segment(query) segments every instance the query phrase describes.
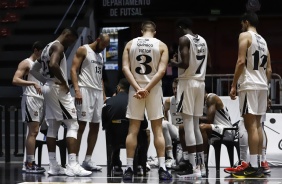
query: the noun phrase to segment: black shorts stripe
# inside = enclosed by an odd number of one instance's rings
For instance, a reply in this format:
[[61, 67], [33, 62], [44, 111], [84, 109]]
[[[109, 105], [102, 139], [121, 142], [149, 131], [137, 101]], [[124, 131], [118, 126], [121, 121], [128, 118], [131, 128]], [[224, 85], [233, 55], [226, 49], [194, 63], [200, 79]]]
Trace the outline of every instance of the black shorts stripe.
[[27, 104], [25, 101], [25, 121], [28, 122], [32, 122], [33, 121], [31, 116], [28, 110]]
[[243, 106], [242, 115], [243, 117], [243, 115], [248, 113], [247, 100], [247, 94], [245, 94], [244, 102]]
[[62, 110], [63, 118], [66, 119], [73, 119], [73, 117], [71, 115], [65, 108], [61, 103], [59, 100], [59, 103]]
[[181, 97], [179, 103], [177, 107], [177, 111], [175, 112], [179, 112], [177, 113], [182, 112], [183, 108], [183, 104], [182, 106], [184, 97], [184, 92], [182, 92]]
[[223, 117], [228, 121], [230, 121], [230, 118], [226, 117], [224, 109], [216, 110], [220, 113], [218, 114], [221, 114], [222, 118]]

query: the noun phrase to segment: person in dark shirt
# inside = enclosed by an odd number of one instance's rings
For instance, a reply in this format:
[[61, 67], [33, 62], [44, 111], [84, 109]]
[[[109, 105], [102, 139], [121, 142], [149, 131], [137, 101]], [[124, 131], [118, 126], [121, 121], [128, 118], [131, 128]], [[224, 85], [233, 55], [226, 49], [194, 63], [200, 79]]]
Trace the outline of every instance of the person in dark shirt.
[[[115, 123], [115, 121], [128, 120], [126, 117], [126, 113], [128, 102], [128, 92], [130, 84], [129, 83], [126, 78], [121, 78], [117, 86], [115, 94], [110, 98], [107, 99], [102, 110], [102, 122], [103, 130], [110, 128], [111, 123]], [[121, 168], [122, 164], [119, 157], [120, 153], [120, 149], [118, 149], [114, 152], [113, 157], [114, 175], [121, 175], [123, 174], [123, 170]], [[148, 126], [148, 122], [146, 118], [147, 117], [145, 117], [141, 124], [140, 129], [142, 130], [146, 130]], [[144, 175], [142, 174], [142, 170], [139, 165], [138, 168], [137, 174], [140, 175]], [[148, 143], [150, 142], [149, 135], [148, 137]], [[147, 132], [147, 136], [149, 132]]]

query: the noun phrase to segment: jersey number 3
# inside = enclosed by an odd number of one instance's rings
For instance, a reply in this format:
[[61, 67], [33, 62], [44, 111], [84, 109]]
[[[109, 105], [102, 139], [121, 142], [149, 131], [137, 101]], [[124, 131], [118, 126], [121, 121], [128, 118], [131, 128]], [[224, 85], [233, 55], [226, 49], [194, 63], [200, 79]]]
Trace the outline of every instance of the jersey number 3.
[[136, 58], [136, 59], [139, 63], [145, 67], [144, 73], [143, 71], [142, 73], [142, 68], [140, 67], [136, 67], [135, 72], [141, 75], [146, 75], [151, 73], [152, 71], [152, 69], [150, 65], [148, 65], [151, 61], [152, 63], [152, 58], [150, 56], [146, 55], [138, 55]]

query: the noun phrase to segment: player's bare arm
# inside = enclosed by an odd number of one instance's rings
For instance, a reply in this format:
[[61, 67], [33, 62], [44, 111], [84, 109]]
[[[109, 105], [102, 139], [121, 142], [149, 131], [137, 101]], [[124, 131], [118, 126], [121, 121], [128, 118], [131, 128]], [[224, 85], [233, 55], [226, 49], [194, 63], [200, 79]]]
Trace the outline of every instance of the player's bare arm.
[[129, 54], [130, 48], [132, 44], [132, 39], [131, 41], [127, 43], [124, 49], [122, 59], [122, 70], [125, 76], [132, 87], [137, 91], [141, 88], [140, 87], [136, 81], [132, 73], [131, 74], [130, 65], [130, 61]]
[[172, 60], [170, 64], [173, 66], [179, 67], [180, 68], [187, 69], [189, 66], [189, 55], [190, 43], [189, 39], [185, 36], [183, 36], [179, 38], [179, 48], [181, 60], [177, 62], [176, 62]]
[[271, 60], [270, 54], [268, 51], [267, 64], [266, 70], [266, 74], [268, 81], [269, 82], [270, 82], [272, 73]]
[[36, 82], [25, 80], [23, 80], [23, 76], [28, 74], [30, 69], [29, 64], [27, 60], [24, 60], [19, 63], [17, 70], [14, 75], [12, 83], [15, 85], [22, 86], [34, 86], [38, 94], [42, 95], [41, 88]]
[[49, 69], [60, 82], [61, 83], [58, 83], [63, 89], [67, 93], [69, 92], [69, 88], [67, 84], [67, 82], [64, 78], [61, 71], [59, 64], [59, 62], [63, 59], [64, 55], [64, 48], [60, 43], [56, 43], [52, 45], [51, 49], [52, 51], [50, 57]]
[[78, 75], [77, 71], [79, 70], [79, 66], [80, 67], [82, 62], [85, 58], [87, 52], [85, 48], [85, 47], [82, 46], [78, 48], [72, 62], [71, 73], [71, 79], [74, 87], [75, 93], [75, 103], [79, 105], [82, 104], [82, 97], [78, 84]]
[[235, 69], [233, 81], [231, 87], [230, 96], [232, 100], [235, 100], [236, 98], [236, 86], [239, 78], [243, 71], [245, 63], [246, 57], [247, 48], [249, 47], [251, 41], [251, 37], [250, 33], [245, 32], [240, 34], [238, 42], [239, 42], [238, 58], [237, 61]]
[[157, 72], [149, 83], [146, 85], [145, 90], [149, 91], [162, 79], [165, 74], [169, 58], [168, 48], [167, 45], [162, 42], [160, 42], [160, 50], [161, 54], [160, 61], [158, 66], [158, 70]]
[[210, 96], [212, 97], [208, 97], [206, 101], [207, 108], [207, 112], [206, 116], [204, 116], [200, 117], [200, 122], [204, 123], [211, 124], [213, 123], [216, 111], [217, 110], [216, 105], [216, 101], [214, 97], [215, 96]]

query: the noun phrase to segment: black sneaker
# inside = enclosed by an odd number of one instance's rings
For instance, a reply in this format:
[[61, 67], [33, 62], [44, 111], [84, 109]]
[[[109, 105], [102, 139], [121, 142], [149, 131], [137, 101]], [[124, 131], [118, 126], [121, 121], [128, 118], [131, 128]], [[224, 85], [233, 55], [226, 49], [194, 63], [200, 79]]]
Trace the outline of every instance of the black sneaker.
[[190, 160], [183, 160], [176, 166], [172, 166], [171, 169], [175, 171], [180, 171], [180, 172], [184, 171], [189, 168], [190, 168], [191, 164], [189, 161]]
[[35, 161], [31, 162], [33, 163], [25, 162], [25, 166], [26, 168], [25, 172], [28, 173], [40, 174], [45, 172], [46, 171], [43, 167], [39, 167], [36, 163], [35, 165]]
[[172, 175], [166, 170], [165, 170], [161, 167], [160, 167], [158, 172], [159, 174], [159, 179], [162, 180], [171, 180], [172, 179]]
[[133, 174], [133, 172], [131, 167], [128, 167], [130, 168], [126, 169], [123, 175], [123, 180], [132, 180], [134, 172]]
[[118, 176], [123, 175], [123, 171], [121, 167], [119, 166], [114, 166], [113, 170], [113, 174], [114, 176]]
[[253, 168], [249, 162], [249, 166], [243, 170], [238, 172], [232, 173], [232, 177], [233, 176], [237, 178], [249, 178], [247, 177], [256, 178], [260, 178], [264, 176], [263, 171], [264, 170], [260, 167], [261, 168]]
[[187, 160], [183, 161], [185, 162], [185, 167], [184, 171], [178, 172], [177, 175], [178, 178], [195, 179], [198, 178], [202, 175], [199, 173], [195, 173], [196, 170], [194, 170], [192, 164], [188, 161], [190, 160], [185, 161]]

